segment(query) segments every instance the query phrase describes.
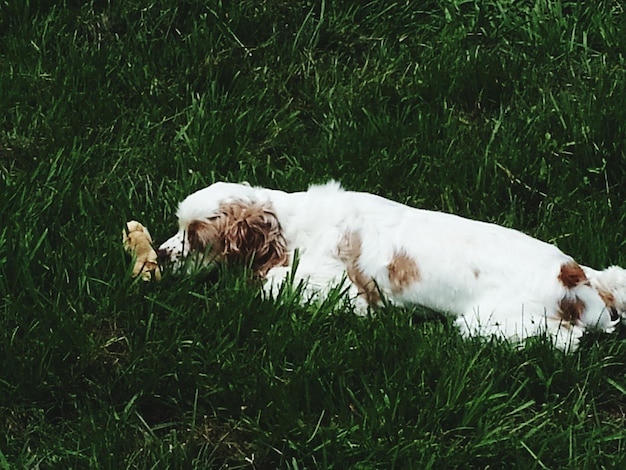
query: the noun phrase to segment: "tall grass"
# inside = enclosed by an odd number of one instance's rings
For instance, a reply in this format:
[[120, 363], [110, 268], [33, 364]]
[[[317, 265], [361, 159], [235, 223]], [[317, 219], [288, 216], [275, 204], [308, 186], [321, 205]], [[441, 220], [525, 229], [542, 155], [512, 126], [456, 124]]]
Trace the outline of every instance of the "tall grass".
[[221, 178], [296, 191], [333, 177], [349, 188], [377, 193], [409, 204], [505, 224], [552, 242], [589, 266], [624, 265], [626, 101], [626, 19], [621, 2], [501, 1], [345, 2], [341, 1], [139, 2], [0, 0], [0, 318], [0, 468], [501, 468], [620, 468], [626, 464], [626, 345], [623, 334], [586, 337], [580, 352], [565, 356], [540, 337], [521, 350], [498, 340], [462, 339], [447, 320], [425, 312], [385, 308], [375, 318], [356, 318], [337, 295], [319, 304], [300, 305], [297, 295], [286, 290], [276, 302], [265, 301], [238, 271], [225, 269], [206, 278], [165, 278], [160, 284], [135, 282], [120, 242], [122, 224], [133, 217], [148, 225], [158, 242], [172, 233], [176, 202], [192, 191]]

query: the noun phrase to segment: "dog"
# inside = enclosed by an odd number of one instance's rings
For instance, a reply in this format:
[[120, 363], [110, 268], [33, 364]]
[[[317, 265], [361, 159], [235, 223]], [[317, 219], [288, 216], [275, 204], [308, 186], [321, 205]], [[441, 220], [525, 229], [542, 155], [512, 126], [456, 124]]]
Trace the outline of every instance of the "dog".
[[345, 190], [335, 181], [311, 187], [307, 191], [290, 193], [242, 184], [219, 182], [189, 195], [177, 208], [179, 231], [158, 248], [159, 258], [170, 263], [177, 272], [190, 262], [197, 264], [233, 263], [246, 264], [264, 283], [264, 291], [275, 296], [287, 277], [304, 284], [306, 293], [323, 296], [338, 286], [344, 286], [355, 312], [364, 314], [386, 302], [401, 306], [417, 305], [453, 316], [463, 335], [496, 335], [517, 342], [531, 336], [548, 334], [559, 349], [574, 350], [586, 329], [610, 333], [626, 315], [626, 270], [616, 266], [600, 271], [583, 266], [554, 246], [512, 229], [445, 213], [413, 208], [372, 194]]

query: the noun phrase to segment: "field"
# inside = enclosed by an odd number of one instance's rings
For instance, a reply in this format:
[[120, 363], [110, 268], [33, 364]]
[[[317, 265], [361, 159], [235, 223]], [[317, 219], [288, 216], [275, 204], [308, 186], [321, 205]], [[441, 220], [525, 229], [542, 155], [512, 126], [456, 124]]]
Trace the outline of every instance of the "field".
[[544, 338], [529, 339], [524, 350], [497, 339], [463, 339], [448, 319], [429, 312], [386, 307], [372, 318], [356, 317], [339, 296], [300, 306], [297, 290], [268, 301], [235, 267], [196, 277], [176, 277], [166, 272], [161, 283], [133, 281], [130, 262], [120, 243], [126, 220], [141, 220], [159, 243], [174, 233], [176, 204], [187, 194], [220, 179], [297, 191], [334, 177], [350, 189], [370, 191], [411, 205], [504, 224], [555, 244], [588, 266], [626, 265], [626, 15], [622, 1], [484, 0], [368, 1], [219, 0], [107, 1], [1, 0], [0, 11], [0, 468], [337, 468], [457, 468], [590, 469], [626, 467], [626, 332], [586, 336], [578, 352], [562, 354]]

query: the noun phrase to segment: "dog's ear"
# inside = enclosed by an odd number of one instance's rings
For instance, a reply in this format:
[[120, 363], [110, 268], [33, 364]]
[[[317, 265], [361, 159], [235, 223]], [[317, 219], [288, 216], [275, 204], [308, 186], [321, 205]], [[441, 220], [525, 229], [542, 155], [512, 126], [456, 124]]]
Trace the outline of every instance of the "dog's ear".
[[252, 267], [257, 275], [264, 277], [272, 267], [287, 264], [287, 248], [278, 219], [270, 209], [260, 204], [232, 203], [223, 209], [223, 213], [227, 214], [223, 232], [224, 247], [223, 252], [226, 259], [247, 263], [251, 263]]

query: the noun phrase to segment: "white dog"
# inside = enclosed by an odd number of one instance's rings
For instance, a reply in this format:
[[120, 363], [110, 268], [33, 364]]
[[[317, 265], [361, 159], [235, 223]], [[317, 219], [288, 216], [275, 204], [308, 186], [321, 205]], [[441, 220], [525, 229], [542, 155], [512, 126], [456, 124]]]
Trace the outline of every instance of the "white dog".
[[216, 183], [187, 197], [178, 207], [179, 232], [159, 247], [159, 256], [174, 263], [175, 270], [188, 257], [206, 264], [223, 261], [248, 264], [265, 282], [265, 289], [273, 294], [293, 268], [296, 251], [299, 259], [294, 276], [295, 282], [305, 282], [308, 291], [321, 295], [344, 282], [355, 308], [362, 312], [381, 303], [382, 297], [397, 305], [418, 305], [455, 316], [463, 334], [497, 335], [514, 340], [543, 333], [551, 335], [557, 347], [562, 349], [575, 348], [585, 329], [591, 328], [606, 332], [612, 332], [621, 317], [626, 317], [626, 270], [614, 266], [601, 272], [581, 266], [554, 246], [514, 230], [449, 214], [412, 208], [371, 194], [343, 190], [337, 182], [330, 182], [302, 192], [289, 193], [241, 184]]

